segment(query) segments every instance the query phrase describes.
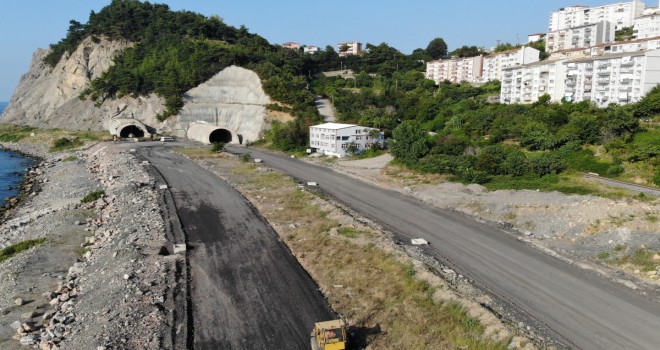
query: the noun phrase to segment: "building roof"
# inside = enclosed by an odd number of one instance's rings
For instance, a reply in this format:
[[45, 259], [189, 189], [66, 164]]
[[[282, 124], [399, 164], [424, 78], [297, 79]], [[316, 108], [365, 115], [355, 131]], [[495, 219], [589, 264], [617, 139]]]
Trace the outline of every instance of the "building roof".
[[325, 124], [314, 125], [311, 127], [319, 128], [330, 129], [334, 129], [334, 130], [347, 128], [351, 127], [355, 127], [358, 125], [352, 124], [332, 123], [323, 123]]

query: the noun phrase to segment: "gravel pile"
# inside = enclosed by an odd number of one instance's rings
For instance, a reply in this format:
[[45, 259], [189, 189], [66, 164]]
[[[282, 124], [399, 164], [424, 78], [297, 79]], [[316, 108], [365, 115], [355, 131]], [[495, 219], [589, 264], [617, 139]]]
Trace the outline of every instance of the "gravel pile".
[[[76, 160], [62, 161], [70, 155], [50, 155], [33, 146], [30, 153], [42, 156], [45, 161], [33, 170], [35, 178], [43, 185], [40, 192], [28, 197], [0, 227], [0, 242], [3, 246], [34, 238], [47, 238], [47, 243], [0, 264], [0, 348], [12, 349], [31, 344], [41, 349], [153, 349], [172, 348], [175, 331], [173, 295], [178, 288], [176, 271], [183, 258], [179, 255], [171, 255], [160, 205], [161, 195], [157, 189], [156, 182], [134, 155], [111, 145], [99, 144], [86, 151], [76, 152]], [[87, 193], [104, 190], [106, 195], [86, 205], [80, 201]], [[12, 331], [14, 340], [6, 340], [7, 330]]]

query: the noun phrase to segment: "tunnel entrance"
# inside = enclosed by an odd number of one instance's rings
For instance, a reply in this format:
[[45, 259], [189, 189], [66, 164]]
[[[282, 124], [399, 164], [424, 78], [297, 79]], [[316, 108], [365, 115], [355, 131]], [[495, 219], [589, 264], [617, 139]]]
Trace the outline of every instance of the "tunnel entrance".
[[129, 125], [121, 129], [120, 133], [120, 137], [125, 138], [131, 137], [135, 137], [139, 138], [144, 137], [145, 134], [144, 131], [135, 125]]
[[212, 131], [209, 136], [209, 142], [212, 143], [220, 143], [218, 142], [226, 143], [230, 143], [232, 140], [232, 135], [230, 131], [225, 129], [217, 129], [213, 131]]

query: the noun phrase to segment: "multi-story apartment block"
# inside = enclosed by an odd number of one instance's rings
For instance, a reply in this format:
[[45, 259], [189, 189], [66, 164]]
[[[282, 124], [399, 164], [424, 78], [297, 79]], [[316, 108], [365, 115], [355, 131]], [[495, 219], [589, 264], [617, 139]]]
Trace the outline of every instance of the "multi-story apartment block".
[[549, 32], [546, 38], [546, 52], [550, 53], [558, 51], [589, 47], [615, 41], [615, 31], [613, 26], [610, 22], [604, 21], [600, 22], [562, 29], [555, 31]]
[[660, 48], [660, 36], [657, 37], [627, 41], [614, 42], [585, 48], [582, 48], [553, 52], [548, 59], [553, 60], [569, 58], [570, 59], [595, 57], [615, 53], [632, 52], [652, 50]]
[[337, 44], [338, 51], [338, 55], [341, 57], [360, 54], [362, 51], [362, 43], [360, 42], [353, 41], [349, 42], [342, 42]]
[[501, 80], [503, 69], [510, 67], [527, 64], [539, 61], [540, 51], [530, 47], [525, 46], [521, 48], [497, 53], [492, 54], [484, 57], [481, 78], [482, 82], [486, 82], [494, 80]]
[[[542, 91], [547, 91], [553, 101], [591, 101], [598, 106], [603, 107], [611, 103], [625, 104], [639, 101], [654, 87], [660, 83], [660, 49], [643, 51], [628, 52], [576, 59], [567, 59], [510, 68], [506, 69], [502, 83], [501, 102], [506, 103], [531, 103], [537, 101]], [[547, 71], [542, 66], [548, 66]], [[540, 91], [535, 94], [535, 88]]]
[[646, 6], [642, 1], [634, 0], [633, 1], [623, 2], [593, 7], [582, 6], [580, 5], [562, 8], [557, 11], [551, 13], [549, 24], [549, 32], [553, 32], [565, 29], [597, 23], [603, 21], [610, 22], [614, 25], [615, 29], [632, 26], [634, 22], [634, 19], [644, 14]]
[[660, 13], [656, 12], [654, 13], [642, 16], [636, 19], [633, 28], [633, 34], [635, 38], [639, 39], [643, 39], [655, 37], [660, 36]]
[[566, 70], [560, 61], [543, 61], [520, 66], [507, 67], [503, 71], [502, 85], [500, 99], [501, 103], [531, 103], [537, 101], [540, 96], [547, 94], [551, 96], [551, 100], [560, 100], [564, 95], [564, 86], [562, 80]]
[[371, 130], [377, 129], [350, 124], [330, 123], [325, 123], [310, 127], [309, 133], [310, 137], [310, 148], [314, 149], [317, 153], [340, 157], [344, 157], [347, 151], [351, 145], [355, 145], [358, 150], [363, 150], [371, 146], [376, 142], [384, 142], [384, 137], [382, 132], [375, 140], [370, 134]]
[[483, 64], [483, 56], [476, 56], [478, 57], [460, 58], [456, 58], [444, 60], [438, 60], [427, 62], [426, 77], [429, 79], [434, 80], [436, 84], [440, 84], [443, 81], [447, 80], [453, 83], [459, 83], [464, 82], [477, 83], [481, 81], [482, 68]]

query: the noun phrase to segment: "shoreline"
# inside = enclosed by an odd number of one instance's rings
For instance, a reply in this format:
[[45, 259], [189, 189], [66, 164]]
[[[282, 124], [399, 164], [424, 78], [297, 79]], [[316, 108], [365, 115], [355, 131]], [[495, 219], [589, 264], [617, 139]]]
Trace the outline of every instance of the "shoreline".
[[27, 167], [22, 175], [22, 179], [16, 194], [6, 198], [6, 203], [0, 206], [0, 224], [10, 218], [13, 210], [20, 206], [27, 196], [34, 195], [40, 192], [41, 188], [37, 180], [39, 169], [43, 165], [45, 156], [40, 154], [30, 153], [20, 149], [9, 147], [14, 143], [6, 143], [2, 142], [0, 146], [1, 151], [11, 152], [21, 157], [32, 160], [32, 164]]

